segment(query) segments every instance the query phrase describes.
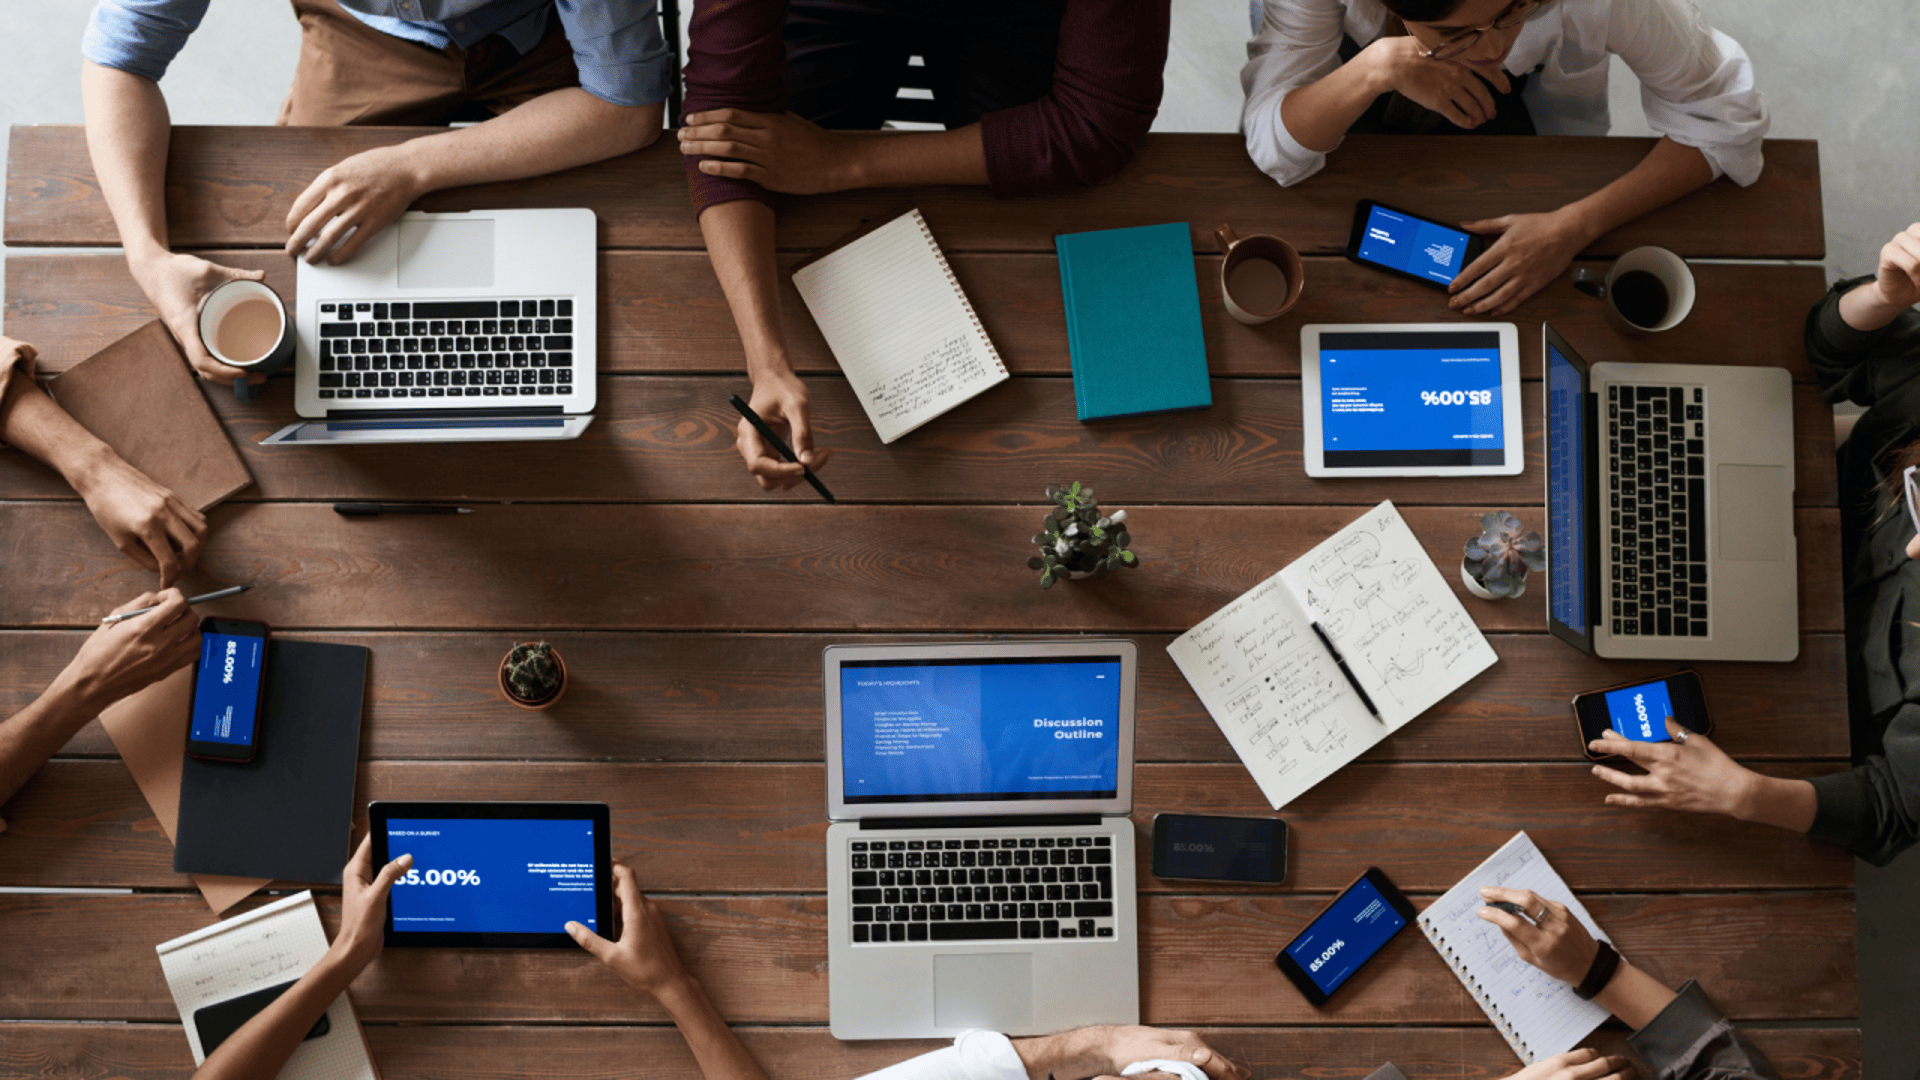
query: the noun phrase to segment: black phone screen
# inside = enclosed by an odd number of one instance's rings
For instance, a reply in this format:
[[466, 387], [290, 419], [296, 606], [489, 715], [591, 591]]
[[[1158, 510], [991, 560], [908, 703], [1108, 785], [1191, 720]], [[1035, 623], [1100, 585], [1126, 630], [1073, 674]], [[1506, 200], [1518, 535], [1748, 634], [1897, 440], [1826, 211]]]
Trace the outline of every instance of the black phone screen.
[[1284, 881], [1286, 864], [1286, 824], [1281, 819], [1161, 814], [1154, 819], [1153, 873], [1159, 877], [1273, 883]]

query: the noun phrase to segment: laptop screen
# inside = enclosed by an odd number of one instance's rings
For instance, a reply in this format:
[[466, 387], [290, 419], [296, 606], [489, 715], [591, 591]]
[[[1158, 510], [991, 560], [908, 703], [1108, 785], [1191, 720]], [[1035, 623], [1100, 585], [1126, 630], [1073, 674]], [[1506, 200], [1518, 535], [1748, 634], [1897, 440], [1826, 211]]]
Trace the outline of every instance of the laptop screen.
[[1585, 637], [1591, 624], [1586, 593], [1587, 571], [1587, 473], [1584, 459], [1586, 414], [1585, 371], [1563, 352], [1562, 345], [1550, 331], [1544, 340], [1546, 393], [1548, 550], [1549, 554], [1549, 618]]
[[838, 668], [843, 798], [848, 805], [906, 803], [1084, 799], [1111, 799], [1117, 796], [1121, 738], [1122, 658], [1117, 655], [1066, 655], [1042, 657], [882, 660], [846, 660]]

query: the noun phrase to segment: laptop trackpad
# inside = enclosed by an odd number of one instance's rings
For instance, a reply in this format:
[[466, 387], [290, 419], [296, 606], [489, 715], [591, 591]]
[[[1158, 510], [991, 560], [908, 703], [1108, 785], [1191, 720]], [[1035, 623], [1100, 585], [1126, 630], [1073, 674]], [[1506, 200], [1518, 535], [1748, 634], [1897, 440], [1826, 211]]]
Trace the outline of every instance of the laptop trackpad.
[[401, 220], [398, 224], [398, 285], [404, 288], [491, 288], [494, 282], [494, 221], [489, 218], [470, 219]]
[[1736, 561], [1779, 561], [1785, 558], [1787, 530], [1780, 519], [1780, 508], [1787, 497], [1787, 469], [1776, 466], [1723, 465], [1718, 466], [1714, 477], [1717, 554], [1720, 559]]
[[944, 1028], [977, 1028], [997, 1031], [1030, 1027], [1034, 1021], [1032, 956], [1028, 954], [956, 954], [934, 956], [935, 1025]]

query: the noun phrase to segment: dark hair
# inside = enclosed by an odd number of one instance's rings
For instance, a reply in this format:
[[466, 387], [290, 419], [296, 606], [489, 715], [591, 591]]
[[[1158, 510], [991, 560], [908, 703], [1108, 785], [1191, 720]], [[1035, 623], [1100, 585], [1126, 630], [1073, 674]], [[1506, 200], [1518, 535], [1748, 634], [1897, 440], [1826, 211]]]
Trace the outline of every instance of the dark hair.
[[1418, 22], [1434, 22], [1447, 17], [1461, 6], [1464, 0], [1381, 0], [1389, 12], [1403, 21]]

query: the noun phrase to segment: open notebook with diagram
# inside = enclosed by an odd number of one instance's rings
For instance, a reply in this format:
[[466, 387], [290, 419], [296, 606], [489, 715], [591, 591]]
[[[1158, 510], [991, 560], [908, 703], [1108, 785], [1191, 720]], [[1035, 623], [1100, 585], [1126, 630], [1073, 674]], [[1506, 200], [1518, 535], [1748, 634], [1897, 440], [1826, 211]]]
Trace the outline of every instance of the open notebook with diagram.
[[[1171, 643], [1167, 649], [1276, 810], [1283, 807], [1490, 666], [1498, 658], [1391, 502], [1386, 500]], [[1350, 680], [1332, 650], [1347, 662]], [[1315, 633], [1316, 623], [1333, 647]]]

